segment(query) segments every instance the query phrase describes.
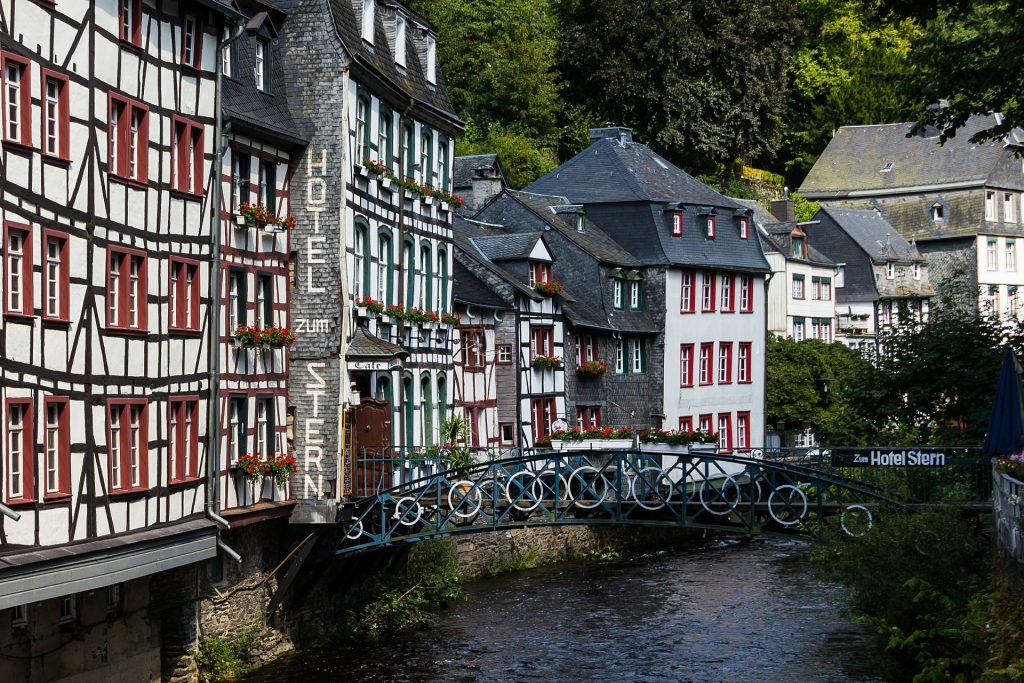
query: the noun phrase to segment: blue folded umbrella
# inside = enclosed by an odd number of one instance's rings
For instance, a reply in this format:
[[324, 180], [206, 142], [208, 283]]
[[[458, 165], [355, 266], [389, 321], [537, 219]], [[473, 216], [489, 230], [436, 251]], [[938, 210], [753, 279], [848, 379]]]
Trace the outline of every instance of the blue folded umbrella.
[[1021, 369], [1010, 347], [1004, 347], [1003, 359], [992, 412], [984, 446], [984, 453], [989, 456], [1001, 456], [1020, 451], [1024, 434], [1024, 402], [1021, 389]]

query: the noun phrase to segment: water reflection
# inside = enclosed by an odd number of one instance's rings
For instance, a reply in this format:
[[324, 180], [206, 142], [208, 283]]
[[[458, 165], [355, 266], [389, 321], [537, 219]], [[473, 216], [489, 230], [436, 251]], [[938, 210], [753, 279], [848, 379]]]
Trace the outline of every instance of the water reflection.
[[436, 627], [395, 638], [306, 652], [274, 663], [247, 679], [251, 683], [280, 683], [336, 680], [414, 682], [439, 681], [573, 681], [625, 681], [648, 682], [710, 681], [818, 682], [827, 683], [880, 681], [871, 674], [874, 644], [867, 632], [839, 615], [839, 588], [816, 581], [807, 562], [805, 547], [798, 541], [760, 539], [750, 542], [728, 541], [608, 563], [564, 565], [500, 577], [467, 586], [469, 601], [455, 605]]

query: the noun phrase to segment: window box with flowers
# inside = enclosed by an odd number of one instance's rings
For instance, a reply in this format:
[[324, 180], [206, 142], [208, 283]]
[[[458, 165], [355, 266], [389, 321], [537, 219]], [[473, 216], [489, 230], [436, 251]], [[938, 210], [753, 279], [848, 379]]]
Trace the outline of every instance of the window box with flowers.
[[385, 312], [385, 305], [383, 301], [376, 300], [368, 296], [364, 296], [356, 299], [355, 304], [356, 307], [364, 310], [369, 313], [373, 313], [379, 315]]
[[550, 369], [559, 370], [563, 368], [563, 363], [562, 359], [556, 356], [537, 355], [533, 358], [532, 365], [535, 369]]
[[445, 325], [454, 327], [459, 325], [461, 320], [460, 314], [456, 313], [443, 313], [440, 318], [441, 323]]
[[606, 450], [631, 448], [633, 444], [634, 430], [628, 426], [616, 429], [611, 427], [585, 429], [573, 428], [551, 434], [551, 447], [556, 450]]
[[291, 215], [282, 217], [274, 214], [264, 206], [244, 201], [239, 207], [236, 217], [236, 223], [241, 216], [245, 224], [250, 223], [259, 229], [272, 233], [280, 233], [294, 228], [297, 220]]
[[232, 336], [234, 343], [236, 347], [253, 348], [262, 344], [262, 332], [261, 328], [253, 326], [244, 326], [240, 325], [235, 330]]
[[288, 328], [275, 326], [263, 328], [252, 326], [238, 326], [232, 336], [236, 347], [253, 348], [260, 346], [267, 346], [273, 348], [278, 348], [291, 346], [297, 337]]
[[586, 361], [577, 366], [576, 371], [577, 376], [584, 378], [594, 378], [605, 374], [608, 370], [608, 365], [605, 361], [593, 360], [591, 361]]
[[553, 281], [539, 281], [534, 284], [534, 290], [547, 297], [552, 297], [563, 292], [563, 286], [560, 282]]
[[269, 456], [261, 463], [264, 477], [263, 492], [263, 497], [275, 501], [288, 500], [288, 485], [291, 474], [295, 471], [295, 457], [284, 454], [279, 454], [275, 456]]
[[261, 458], [257, 455], [243, 454], [238, 459], [231, 467], [233, 478], [237, 503], [240, 508], [256, 502], [256, 486], [263, 478], [263, 470]]
[[717, 444], [717, 435], [709, 432], [701, 431], [663, 430], [656, 428], [652, 428], [640, 433], [641, 448], [646, 452], [659, 453], [670, 453], [685, 454], [702, 450], [702, 446], [710, 445], [713, 453]]

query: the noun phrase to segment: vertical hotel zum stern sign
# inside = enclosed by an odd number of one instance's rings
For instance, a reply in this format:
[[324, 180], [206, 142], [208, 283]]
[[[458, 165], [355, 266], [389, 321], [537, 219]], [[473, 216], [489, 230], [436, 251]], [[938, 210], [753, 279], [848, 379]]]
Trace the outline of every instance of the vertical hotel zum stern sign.
[[831, 451], [831, 465], [838, 467], [942, 467], [946, 465], [946, 453], [942, 451], [921, 449], [872, 449], [838, 448]]
[[328, 202], [328, 151], [322, 148], [318, 154], [311, 148], [307, 154], [305, 191], [299, 213], [306, 219], [298, 223], [303, 232], [296, 236], [297, 271], [293, 277], [294, 286], [293, 309], [296, 315], [293, 326], [298, 337], [290, 379], [292, 403], [295, 407], [294, 444], [301, 478], [296, 493], [299, 503], [296, 512], [307, 521], [334, 521], [318, 519], [329, 511], [315, 509], [332, 505], [337, 494], [338, 418], [340, 376], [340, 292], [338, 255], [340, 251], [337, 208]]

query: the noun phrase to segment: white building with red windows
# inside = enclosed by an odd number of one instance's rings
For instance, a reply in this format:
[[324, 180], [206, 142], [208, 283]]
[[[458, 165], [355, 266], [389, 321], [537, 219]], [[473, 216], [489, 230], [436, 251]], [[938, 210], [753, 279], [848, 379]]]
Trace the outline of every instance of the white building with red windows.
[[[132, 658], [134, 671], [160, 666], [159, 632], [144, 613], [125, 606], [148, 602], [150, 575], [215, 556], [218, 529], [205, 513], [216, 505], [208, 485], [210, 361], [211, 170], [216, 149], [214, 137], [217, 41], [225, 16], [240, 16], [233, 6], [213, 0], [177, 3], [128, 1], [102, 3], [5, 0], [0, 5], [0, 165], [0, 220], [3, 226], [0, 338], [0, 406], [2, 410], [0, 488], [0, 680], [71, 676], [124, 657]], [[112, 644], [101, 660], [62, 645], [71, 629], [84, 646], [108, 639]], [[112, 632], [94, 633], [94, 614], [123, 615]]]
[[748, 209], [707, 187], [632, 138], [631, 130], [623, 128], [591, 129], [592, 146], [525, 188], [528, 192], [561, 196], [585, 209], [586, 217], [644, 265], [649, 311], [663, 311], [663, 343], [650, 350], [649, 366], [664, 375], [660, 420], [666, 428], [701, 429], [718, 433], [721, 451], [744, 451], [763, 444], [765, 424], [766, 276], [770, 272]]

